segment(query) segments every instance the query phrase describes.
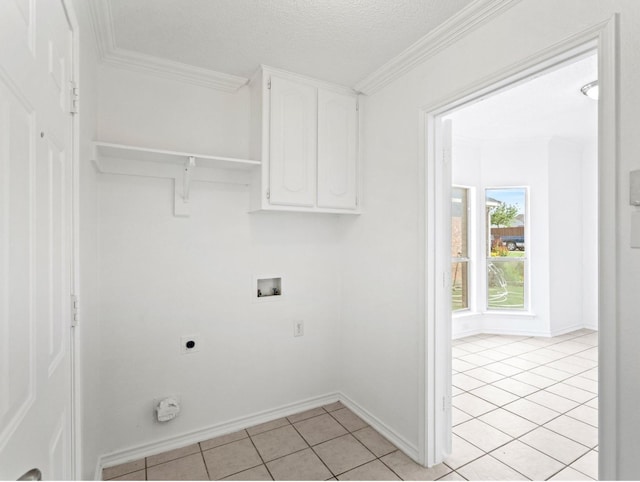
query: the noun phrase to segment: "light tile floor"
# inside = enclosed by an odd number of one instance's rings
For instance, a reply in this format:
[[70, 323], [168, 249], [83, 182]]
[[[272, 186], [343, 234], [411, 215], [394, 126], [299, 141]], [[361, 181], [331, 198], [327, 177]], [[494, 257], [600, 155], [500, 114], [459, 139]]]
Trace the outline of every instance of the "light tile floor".
[[598, 332], [584, 329], [553, 338], [493, 335], [481, 334], [453, 341], [453, 399], [452, 404], [453, 454], [445, 463], [468, 480], [588, 480], [597, 479], [598, 423]]
[[103, 470], [104, 480], [339, 480], [545, 480], [589, 480], [597, 477], [597, 333], [586, 330], [550, 339], [488, 335], [478, 335], [453, 341], [453, 454], [442, 464], [427, 470], [415, 463], [348, 409], [338, 402], [161, 454]]

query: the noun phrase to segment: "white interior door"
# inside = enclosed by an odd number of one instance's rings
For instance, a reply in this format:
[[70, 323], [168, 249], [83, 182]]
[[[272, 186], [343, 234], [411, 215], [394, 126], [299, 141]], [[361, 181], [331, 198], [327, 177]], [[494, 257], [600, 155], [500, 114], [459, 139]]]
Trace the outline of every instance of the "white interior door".
[[72, 68], [72, 33], [62, 1], [6, 0], [0, 2], [0, 479], [15, 480], [31, 468], [41, 469], [44, 479], [69, 479], [71, 475], [71, 427], [70, 297], [71, 291], [72, 120], [69, 97]]
[[315, 203], [316, 195], [317, 135], [317, 89], [311, 86], [272, 76], [271, 80], [270, 109], [270, 204], [313, 207]]

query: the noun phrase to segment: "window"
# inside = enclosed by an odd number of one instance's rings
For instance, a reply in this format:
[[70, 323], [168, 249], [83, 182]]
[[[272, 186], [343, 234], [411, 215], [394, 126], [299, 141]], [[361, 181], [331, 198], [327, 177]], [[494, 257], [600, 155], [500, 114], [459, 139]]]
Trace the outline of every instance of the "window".
[[487, 233], [486, 252], [487, 306], [488, 310], [527, 310], [526, 282], [527, 256], [527, 243], [525, 230], [526, 218], [526, 205], [527, 193], [526, 188], [496, 188], [486, 190], [485, 200]]
[[451, 226], [451, 261], [452, 311], [456, 311], [469, 309], [469, 189], [458, 187], [452, 187]]

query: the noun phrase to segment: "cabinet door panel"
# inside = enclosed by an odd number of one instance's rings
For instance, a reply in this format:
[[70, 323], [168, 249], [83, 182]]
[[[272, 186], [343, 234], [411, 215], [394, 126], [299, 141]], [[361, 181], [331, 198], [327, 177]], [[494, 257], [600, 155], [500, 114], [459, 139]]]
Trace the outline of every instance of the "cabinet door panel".
[[357, 139], [358, 127], [357, 100], [354, 96], [336, 93], [320, 89], [318, 95], [318, 206], [326, 208], [355, 209], [357, 202]]
[[272, 76], [271, 81], [270, 171], [270, 204], [314, 207], [316, 193], [317, 135], [317, 88], [278, 78]]

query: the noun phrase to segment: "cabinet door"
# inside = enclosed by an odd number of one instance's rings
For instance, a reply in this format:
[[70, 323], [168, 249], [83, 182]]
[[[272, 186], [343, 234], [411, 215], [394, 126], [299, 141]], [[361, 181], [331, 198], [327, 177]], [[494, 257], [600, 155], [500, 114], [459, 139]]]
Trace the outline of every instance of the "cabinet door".
[[317, 88], [276, 77], [271, 77], [270, 112], [270, 204], [314, 207], [316, 194], [317, 133]]
[[357, 205], [357, 151], [358, 129], [357, 99], [355, 96], [336, 93], [319, 89], [318, 97], [318, 207], [344, 209], [355, 209]]

